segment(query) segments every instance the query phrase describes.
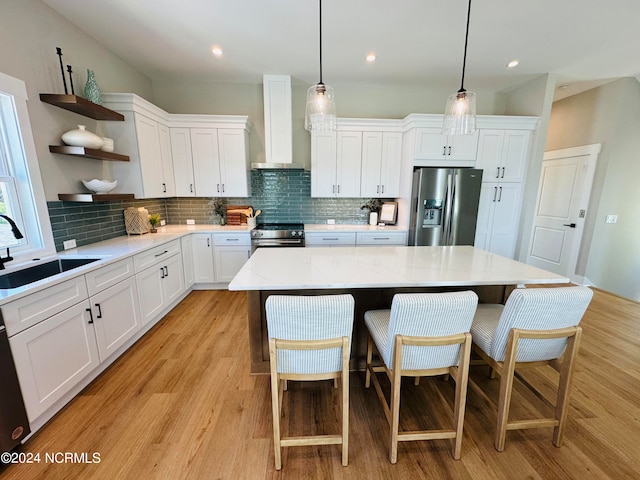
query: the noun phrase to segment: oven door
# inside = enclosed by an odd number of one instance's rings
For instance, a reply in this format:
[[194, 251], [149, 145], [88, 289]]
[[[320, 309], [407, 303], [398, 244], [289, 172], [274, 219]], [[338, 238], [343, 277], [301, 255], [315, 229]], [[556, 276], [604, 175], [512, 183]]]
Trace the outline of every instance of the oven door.
[[283, 247], [303, 247], [305, 246], [303, 238], [298, 238], [296, 239], [252, 239], [251, 244], [251, 251], [252, 255], [257, 248], [261, 248], [266, 247], [266, 248]]

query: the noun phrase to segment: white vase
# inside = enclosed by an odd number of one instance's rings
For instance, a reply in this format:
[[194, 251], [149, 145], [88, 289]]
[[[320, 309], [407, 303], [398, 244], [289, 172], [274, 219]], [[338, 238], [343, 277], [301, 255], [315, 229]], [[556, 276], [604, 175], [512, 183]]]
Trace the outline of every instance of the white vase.
[[376, 212], [370, 212], [369, 219], [369, 225], [375, 226], [378, 222], [378, 213]]
[[102, 138], [91, 132], [86, 130], [86, 126], [82, 125], [78, 125], [78, 129], [69, 131], [63, 134], [61, 138], [66, 145], [84, 147], [94, 149], [100, 149], [103, 144]]

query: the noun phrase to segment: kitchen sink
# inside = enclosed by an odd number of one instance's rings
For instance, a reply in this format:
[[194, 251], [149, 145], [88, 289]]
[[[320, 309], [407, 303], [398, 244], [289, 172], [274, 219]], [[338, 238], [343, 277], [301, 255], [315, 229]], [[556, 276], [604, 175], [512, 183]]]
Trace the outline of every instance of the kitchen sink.
[[36, 265], [0, 276], [0, 289], [8, 289], [20, 287], [73, 269], [99, 260], [99, 258], [68, 259], [64, 258], [50, 261], [42, 264]]

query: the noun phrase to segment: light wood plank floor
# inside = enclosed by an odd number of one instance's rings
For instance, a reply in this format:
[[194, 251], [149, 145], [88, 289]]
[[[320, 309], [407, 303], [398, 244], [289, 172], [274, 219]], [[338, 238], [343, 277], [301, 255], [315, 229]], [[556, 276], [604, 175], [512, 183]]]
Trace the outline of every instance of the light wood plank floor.
[[[444, 478], [467, 479], [631, 479], [640, 476], [640, 368], [640, 305], [597, 291], [583, 323], [583, 340], [579, 356], [564, 445], [558, 449], [551, 444], [551, 428], [509, 432], [504, 453], [493, 450], [494, 409], [476, 391], [469, 389], [461, 460], [452, 460], [449, 441], [400, 443], [397, 465], [388, 463], [388, 427], [374, 390], [364, 390], [364, 373], [352, 373], [349, 467], [342, 467], [339, 446], [284, 448], [282, 472], [273, 470], [272, 428], [268, 377], [250, 377], [245, 294], [225, 291], [197, 291], [192, 294], [28, 442], [21, 451], [36, 453], [55, 452], [100, 453], [100, 464], [49, 464], [11, 465], [0, 474], [0, 479], [146, 479], [392, 479]], [[291, 383], [284, 404], [284, 432], [300, 435], [320, 431], [338, 431], [338, 395], [329, 382]], [[401, 427], [429, 428], [448, 418], [437, 391], [452, 403], [454, 382], [424, 378], [416, 388], [410, 381], [402, 385]], [[547, 413], [548, 407], [519, 383], [514, 394], [512, 416], [523, 419], [537, 410]], [[551, 390], [557, 379], [552, 369], [526, 375], [527, 380], [543, 385], [546, 397], [552, 398]], [[498, 380], [487, 379], [485, 367], [472, 367], [471, 376], [496, 400]]]

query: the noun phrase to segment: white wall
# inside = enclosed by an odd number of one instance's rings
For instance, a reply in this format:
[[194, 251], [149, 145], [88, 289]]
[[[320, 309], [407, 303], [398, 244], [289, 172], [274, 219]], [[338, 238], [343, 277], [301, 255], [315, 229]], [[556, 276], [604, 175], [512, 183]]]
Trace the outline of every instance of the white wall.
[[80, 179], [102, 178], [111, 179], [110, 162], [105, 162], [50, 154], [48, 145], [59, 145], [61, 133], [76, 128], [76, 124], [86, 124], [88, 129], [95, 132], [97, 128], [96, 121], [41, 102], [38, 93], [64, 93], [56, 47], [62, 48], [64, 66], [71, 64], [74, 72], [73, 81], [76, 93], [81, 93], [85, 85], [87, 68], [93, 69], [99, 85], [103, 91], [120, 91], [133, 92], [152, 101], [151, 83], [149, 79], [110, 52], [100, 44], [39, 0], [3, 0], [0, 10], [0, 43], [2, 47], [0, 71], [25, 81], [29, 98], [28, 106], [35, 144], [47, 200], [57, 200], [58, 193], [75, 193], [84, 191]]
[[[577, 273], [586, 276], [595, 286], [633, 300], [640, 301], [640, 225], [638, 221], [638, 208], [640, 200], [640, 84], [635, 78], [625, 78], [553, 103], [546, 146], [546, 151], [597, 143], [602, 143], [586, 220]], [[618, 214], [618, 224], [606, 224], [604, 220], [607, 214]]]

